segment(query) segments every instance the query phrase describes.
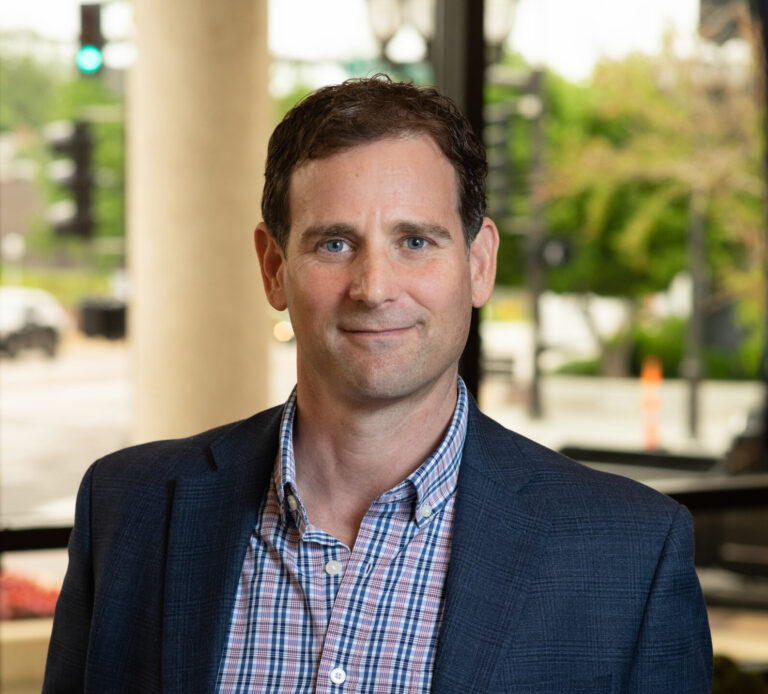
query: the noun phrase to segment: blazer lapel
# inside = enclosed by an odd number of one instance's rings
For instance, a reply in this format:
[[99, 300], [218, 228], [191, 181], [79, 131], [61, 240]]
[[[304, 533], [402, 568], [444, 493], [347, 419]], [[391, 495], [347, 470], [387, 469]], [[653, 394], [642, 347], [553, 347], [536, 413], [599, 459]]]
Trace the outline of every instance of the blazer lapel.
[[168, 530], [162, 655], [164, 692], [213, 691], [244, 557], [261, 499], [271, 476], [277, 448], [280, 409], [276, 408], [243, 422], [214, 443], [211, 448], [215, 466], [206, 474], [177, 479], [175, 486]]
[[480, 413], [474, 403], [470, 409], [470, 418], [459, 476], [450, 563], [447, 577], [444, 609], [437, 650], [432, 689], [433, 693], [464, 691], [491, 691], [488, 686], [506, 642], [513, 637], [514, 626], [524, 603], [528, 584], [550, 525], [539, 504], [527, 495], [525, 488], [533, 473], [531, 464], [521, 456], [512, 439], [514, 435]]

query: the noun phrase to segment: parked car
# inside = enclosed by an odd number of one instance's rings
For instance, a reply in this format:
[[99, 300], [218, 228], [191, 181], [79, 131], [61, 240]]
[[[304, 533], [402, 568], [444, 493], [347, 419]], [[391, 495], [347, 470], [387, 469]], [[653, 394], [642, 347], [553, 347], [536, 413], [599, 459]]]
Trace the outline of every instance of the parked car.
[[11, 357], [17, 356], [20, 351], [27, 349], [39, 349], [51, 357], [55, 356], [63, 333], [69, 324], [68, 316], [56, 299], [50, 294], [42, 289], [21, 287], [0, 287], [0, 351]]

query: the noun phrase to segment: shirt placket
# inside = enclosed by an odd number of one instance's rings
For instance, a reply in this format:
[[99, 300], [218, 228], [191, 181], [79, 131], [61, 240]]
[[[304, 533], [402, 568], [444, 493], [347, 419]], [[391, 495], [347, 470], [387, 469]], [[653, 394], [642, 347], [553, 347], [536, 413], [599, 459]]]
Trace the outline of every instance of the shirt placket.
[[375, 503], [364, 518], [353, 550], [348, 557], [326, 626], [318, 666], [315, 692], [319, 694], [338, 694], [357, 691], [360, 685], [360, 672], [350, 656], [354, 650], [358, 655], [367, 643], [372, 626], [372, 616], [378, 603], [378, 593], [369, 589], [369, 583], [376, 573], [383, 571], [399, 552], [403, 550], [419, 529], [409, 521], [413, 501], [404, 500], [399, 503], [394, 515], [400, 514], [401, 519], [381, 518]]

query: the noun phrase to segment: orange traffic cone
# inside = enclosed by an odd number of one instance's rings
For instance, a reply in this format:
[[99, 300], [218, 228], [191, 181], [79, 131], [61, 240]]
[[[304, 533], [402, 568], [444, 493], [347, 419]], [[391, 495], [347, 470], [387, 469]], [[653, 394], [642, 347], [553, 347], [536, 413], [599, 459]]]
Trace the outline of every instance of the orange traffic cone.
[[643, 359], [641, 374], [642, 396], [642, 406], [644, 425], [644, 446], [646, 450], [659, 450], [659, 416], [661, 407], [660, 388], [663, 381], [663, 372], [660, 360], [654, 356], [648, 356]]

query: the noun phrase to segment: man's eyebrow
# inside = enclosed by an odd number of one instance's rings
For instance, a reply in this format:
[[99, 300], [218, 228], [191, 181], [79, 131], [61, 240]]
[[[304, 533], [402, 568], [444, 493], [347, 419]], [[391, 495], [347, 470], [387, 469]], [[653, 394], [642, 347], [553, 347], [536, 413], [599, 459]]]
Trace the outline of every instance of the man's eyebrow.
[[453, 237], [450, 231], [445, 227], [438, 224], [406, 221], [402, 221], [397, 223], [395, 227], [398, 233], [403, 233], [418, 236], [424, 236], [447, 242], [453, 242]]
[[308, 226], [300, 235], [299, 242], [303, 246], [319, 240], [333, 238], [341, 236], [347, 237], [356, 233], [354, 228], [350, 225], [342, 223], [335, 223], [326, 225], [321, 224]]

